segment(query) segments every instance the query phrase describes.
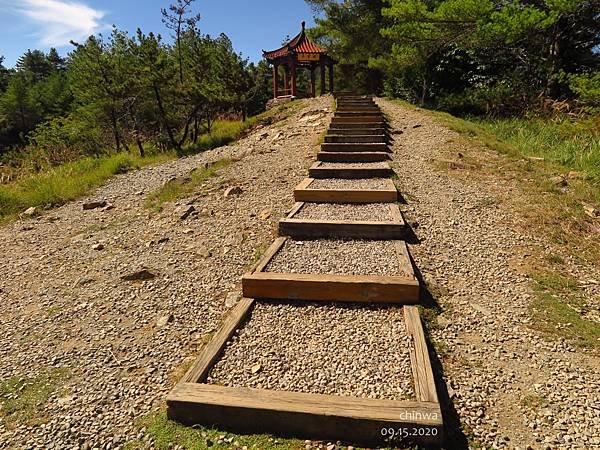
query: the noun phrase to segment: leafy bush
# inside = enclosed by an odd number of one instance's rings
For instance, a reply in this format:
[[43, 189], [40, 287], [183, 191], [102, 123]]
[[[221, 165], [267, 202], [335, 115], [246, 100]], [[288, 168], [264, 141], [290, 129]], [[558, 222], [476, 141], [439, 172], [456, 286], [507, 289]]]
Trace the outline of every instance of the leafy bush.
[[577, 95], [579, 102], [586, 106], [596, 109], [600, 107], [600, 72], [590, 74], [572, 75], [569, 79], [569, 86], [573, 92]]

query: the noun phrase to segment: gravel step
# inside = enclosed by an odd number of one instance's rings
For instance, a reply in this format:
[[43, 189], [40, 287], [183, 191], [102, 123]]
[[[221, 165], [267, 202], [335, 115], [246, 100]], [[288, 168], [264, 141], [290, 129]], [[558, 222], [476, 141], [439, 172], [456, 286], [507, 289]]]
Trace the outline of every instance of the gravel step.
[[315, 179], [308, 187], [308, 189], [332, 189], [355, 190], [376, 190], [388, 188], [390, 184], [388, 179], [380, 178], [373, 178], [371, 179]]
[[220, 361], [214, 367], [208, 379], [208, 383], [236, 387], [246, 387], [321, 394], [397, 400], [406, 400], [414, 397], [414, 392], [409, 351], [410, 342], [406, 332], [402, 307], [396, 307], [349, 304], [326, 304], [277, 302], [257, 303], [249, 321], [233, 338]]
[[305, 203], [303, 207], [294, 215], [294, 219], [323, 220], [338, 220], [361, 221], [392, 221], [393, 219], [389, 204], [383, 203], [361, 204], [333, 204], [311, 203]]
[[393, 241], [348, 240], [336, 239], [298, 240], [288, 239], [283, 246], [274, 256], [264, 270], [268, 272], [312, 274], [352, 275], [404, 276], [409, 277], [413, 275], [401, 272], [397, 253]]

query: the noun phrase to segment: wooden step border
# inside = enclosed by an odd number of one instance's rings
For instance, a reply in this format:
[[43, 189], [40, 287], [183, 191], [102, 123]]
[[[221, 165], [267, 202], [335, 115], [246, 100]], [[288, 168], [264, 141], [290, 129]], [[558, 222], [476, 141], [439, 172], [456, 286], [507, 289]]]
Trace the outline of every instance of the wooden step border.
[[407, 226], [403, 218], [398, 205], [389, 203], [389, 206], [393, 220], [389, 221], [355, 221], [333, 220], [318, 220], [304, 219], [295, 217], [305, 204], [304, 202], [298, 202], [286, 218], [279, 220], [278, 230], [280, 236], [287, 236], [297, 239], [336, 238], [368, 239], [383, 240], [399, 240], [404, 238], [407, 232]]
[[325, 143], [321, 144], [321, 150], [328, 152], [386, 152], [391, 153], [391, 150], [386, 142], [382, 142], [380, 143]]
[[357, 445], [377, 446], [405, 444], [399, 441], [387, 442], [382, 435], [382, 429], [404, 430], [413, 436], [410, 440], [414, 443], [440, 445], [443, 440], [443, 420], [427, 346], [418, 308], [414, 306], [403, 306], [406, 329], [410, 339], [410, 355], [415, 401], [402, 401], [367, 399], [345, 396], [339, 396], [246, 388], [234, 388], [205, 384], [209, 373], [222, 354], [228, 342], [237, 330], [243, 326], [255, 304], [255, 300], [243, 298], [229, 313], [219, 329], [203, 349], [193, 365], [167, 397], [167, 411], [170, 419], [189, 426], [200, 425], [221, 427], [231, 432], [255, 434], [271, 433], [277, 436], [287, 436], [303, 439], [336, 441], [340, 440]]
[[382, 125], [386, 123], [385, 119], [381, 116], [368, 116], [360, 115], [362, 116], [338, 117], [334, 116], [331, 121], [332, 124], [339, 124], [344, 123], [348, 124], [363, 123], [376, 123]]
[[400, 240], [390, 241], [390, 245], [395, 246], [400, 271], [410, 275], [406, 276], [341, 275], [284, 273], [272, 272], [265, 272], [265, 268], [287, 241], [288, 237], [280, 237], [270, 246], [253, 271], [246, 273], [242, 278], [242, 289], [244, 297], [265, 299], [319, 301], [357, 302], [405, 304], [415, 304], [419, 303], [420, 287], [419, 282], [416, 278], [406, 243]]
[[383, 178], [385, 178], [394, 175], [393, 169], [386, 163], [386, 167], [376, 168], [349, 166], [339, 162], [338, 167], [323, 167], [323, 161], [318, 161], [309, 168], [309, 177], [317, 179], [335, 178], [348, 179]]
[[310, 185], [316, 180], [313, 178], [305, 178], [294, 190], [294, 199], [298, 202], [340, 203], [392, 203], [398, 201], [398, 192], [392, 180], [388, 179], [384, 180], [387, 187], [380, 189], [310, 189]]
[[338, 163], [349, 162], [377, 162], [388, 161], [392, 159], [390, 153], [384, 152], [324, 152], [322, 151], [317, 153], [317, 160], [325, 162], [334, 162]]
[[352, 136], [361, 135], [363, 136], [368, 135], [373, 136], [382, 135], [387, 138], [387, 131], [385, 128], [381, 128], [371, 127], [367, 125], [366, 127], [348, 128], [340, 128], [330, 127], [326, 136], [333, 136], [331, 135], [340, 136]]
[[384, 122], [377, 123], [371, 122], [348, 121], [350, 122], [332, 122], [328, 130], [330, 133], [334, 130], [357, 129], [361, 129], [365, 128], [368, 129], [377, 128], [381, 128], [386, 130], [390, 127]]
[[359, 134], [354, 135], [340, 134], [329, 134], [325, 135], [324, 139], [324, 143], [331, 143], [354, 144], [370, 144], [368, 143], [387, 144], [387, 136], [383, 133], [379, 134], [367, 134], [363, 135]]

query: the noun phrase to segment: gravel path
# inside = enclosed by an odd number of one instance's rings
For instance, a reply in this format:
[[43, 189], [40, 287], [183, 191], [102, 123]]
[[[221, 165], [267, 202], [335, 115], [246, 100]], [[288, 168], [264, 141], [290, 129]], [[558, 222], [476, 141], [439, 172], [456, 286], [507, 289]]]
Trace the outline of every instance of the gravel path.
[[[34, 378], [43, 373], [67, 373], [36, 415], [48, 418], [30, 427], [7, 426], [0, 421], [0, 448], [41, 448], [72, 449], [84, 445], [93, 448], [119, 448], [139, 434], [133, 422], [154, 408], [164, 407], [164, 400], [188, 359], [193, 359], [208, 334], [218, 327], [229, 303], [240, 293], [240, 278], [258, 247], [274, 240], [272, 223], [293, 207], [292, 190], [306, 175], [331, 111], [331, 96], [307, 101], [281, 128], [280, 124], [263, 127], [233, 145], [115, 177], [90, 196], [89, 200], [106, 199], [114, 209], [82, 211], [82, 199], [46, 213], [39, 218], [19, 221], [0, 229], [0, 336], [0, 378]], [[166, 206], [161, 214], [143, 208], [146, 196], [171, 178], [186, 175], [192, 169], [224, 157], [241, 159], [204, 184], [192, 197]], [[120, 277], [146, 266], [156, 278], [141, 282], [122, 281]], [[197, 212], [182, 222], [177, 207], [191, 204]], [[241, 188], [241, 194], [224, 197], [225, 190], [233, 185]], [[94, 244], [103, 244], [103, 250], [94, 250]]]
[[305, 203], [303, 207], [295, 214], [294, 219], [324, 220], [337, 220], [360, 221], [391, 221], [393, 218], [390, 209], [390, 204], [382, 203], [358, 204], [333, 204], [311, 203]]
[[266, 272], [320, 274], [402, 276], [407, 274], [401, 273], [395, 247], [391, 241], [343, 240], [336, 239], [301, 240], [288, 239], [283, 246], [270, 261], [265, 270]]
[[[457, 152], [485, 162], [503, 158], [494, 152], [461, 144], [461, 137], [432, 120], [418, 110], [408, 109], [381, 99], [379, 103], [390, 119], [393, 128], [404, 132], [394, 145], [394, 166], [399, 176], [402, 190], [408, 202], [403, 211], [422, 244], [411, 246], [410, 250], [430, 289], [444, 310], [438, 319], [439, 327], [430, 331], [430, 336], [444, 351], [442, 362], [446, 384], [462, 425], [483, 448], [540, 449], [600, 449], [600, 361], [598, 356], [578, 351], [564, 342], [532, 331], [529, 306], [534, 294], [522, 268], [528, 264], [526, 258], [533, 246], [542, 251], [549, 246], [533, 231], [521, 232], [523, 220], [510, 209], [509, 200], [521, 190], [516, 182], [503, 180], [499, 177], [459, 176], [436, 169], [435, 160], [458, 159]], [[598, 268], [589, 268], [585, 278], [599, 279]], [[458, 439], [452, 429], [447, 439]]]
[[389, 180], [385, 178], [371, 178], [369, 179], [316, 179], [309, 185], [308, 189], [334, 189], [357, 190], [376, 190], [386, 188], [389, 186]]
[[324, 168], [330, 169], [343, 168], [353, 168], [370, 169], [389, 168], [389, 164], [385, 162], [378, 162], [354, 163], [348, 162], [344, 163], [322, 162], [319, 167]]
[[401, 307], [370, 306], [350, 304], [262, 303], [256, 305], [251, 318], [227, 348], [222, 359], [215, 366], [209, 379], [210, 383], [239, 387], [249, 387], [290, 391], [371, 398], [403, 400], [414, 396], [409, 351], [409, 341], [406, 331]]

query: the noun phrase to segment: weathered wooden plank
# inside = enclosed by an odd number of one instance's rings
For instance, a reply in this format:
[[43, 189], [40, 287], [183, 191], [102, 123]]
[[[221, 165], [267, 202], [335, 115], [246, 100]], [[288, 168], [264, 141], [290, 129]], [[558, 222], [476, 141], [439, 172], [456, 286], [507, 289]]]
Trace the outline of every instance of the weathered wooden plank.
[[403, 304], [414, 304], [418, 302], [420, 286], [418, 280], [401, 277], [367, 276], [280, 273], [269, 272], [257, 272], [244, 275], [242, 282], [244, 296], [252, 298], [325, 301], [376, 302]]
[[294, 199], [298, 202], [312, 202], [335, 203], [385, 203], [396, 202], [398, 198], [398, 194], [395, 186], [391, 180], [385, 180], [388, 187], [381, 189], [313, 189], [303, 187], [310, 186], [314, 179], [309, 177], [310, 182], [307, 185], [305, 180], [299, 184], [294, 191]]
[[386, 136], [386, 131], [384, 128], [380, 128], [370, 127], [368, 125], [364, 127], [344, 128], [340, 128], [336, 126], [330, 127], [328, 131], [329, 135], [347, 136], [364, 135], [382, 135]]
[[354, 144], [361, 143], [387, 143], [387, 138], [384, 134], [376, 135], [347, 135], [329, 134], [325, 136], [325, 143], [350, 143]]
[[411, 364], [415, 386], [415, 393], [418, 401], [422, 401], [438, 403], [438, 398], [426, 341], [418, 309], [416, 306], [406, 306], [404, 310], [405, 321], [408, 334], [411, 338], [412, 343], [410, 352]]
[[386, 143], [323, 143], [321, 146], [321, 150], [327, 152], [386, 152], [391, 153], [391, 149], [389, 147]]
[[386, 167], [368, 168], [345, 166], [341, 163], [339, 167], [328, 167], [314, 166], [309, 169], [309, 173], [310, 177], [317, 179], [335, 178], [350, 179], [379, 178], [385, 178], [390, 176], [394, 173], [390, 166]]
[[356, 116], [365, 117], [376, 117], [383, 118], [383, 113], [378, 110], [357, 110], [355, 111], [337, 111], [334, 113], [334, 117], [358, 117]]
[[189, 383], [183, 383], [176, 386], [167, 397], [168, 414], [169, 418], [188, 425], [218, 425], [232, 432], [245, 433], [266, 433], [310, 439], [336, 440], [340, 439], [363, 445], [386, 445], [381, 429], [420, 428], [425, 430], [416, 442], [429, 443], [440, 443], [442, 434], [442, 417], [439, 405], [435, 403], [366, 399], [348, 397], [242, 388], [237, 388]]
[[388, 222], [362, 221], [353, 222], [347, 221], [325, 220], [293, 219], [286, 218], [279, 221], [279, 234], [299, 239], [308, 238], [343, 238], [364, 239], [391, 240], [402, 239], [406, 234], [406, 223]]
[[389, 203], [396, 202], [398, 197], [396, 190], [383, 189], [375, 190], [363, 190], [325, 189], [307, 189], [303, 190], [297, 189], [293, 192], [295, 201], [300, 202], [338, 203]]
[[180, 381], [184, 383], [200, 383], [205, 381], [212, 367], [216, 362], [222, 353], [228, 340], [232, 337], [236, 330], [240, 328], [252, 307], [254, 303], [254, 299], [242, 298], [227, 315], [222, 324], [207, 345], [204, 346], [199, 356], [193, 365]]
[[380, 116], [361, 116], [341, 117], [337, 117], [333, 116], [331, 123], [337, 124], [338, 123], [376, 123], [381, 125], [385, 124], [385, 120]]
[[390, 154], [385, 152], [319, 152], [317, 155], [317, 159], [324, 162], [377, 162], [390, 160], [391, 158]]
[[399, 264], [399, 268], [402, 273], [407, 273], [414, 274], [414, 269], [412, 263], [411, 257], [410, 257], [407, 245], [405, 241], [398, 240], [394, 242], [394, 244]]

